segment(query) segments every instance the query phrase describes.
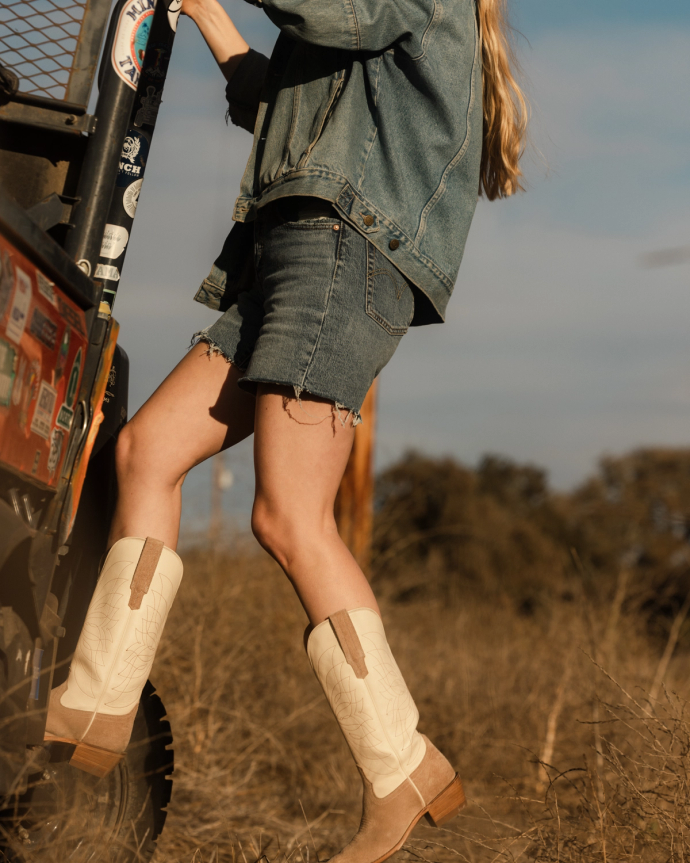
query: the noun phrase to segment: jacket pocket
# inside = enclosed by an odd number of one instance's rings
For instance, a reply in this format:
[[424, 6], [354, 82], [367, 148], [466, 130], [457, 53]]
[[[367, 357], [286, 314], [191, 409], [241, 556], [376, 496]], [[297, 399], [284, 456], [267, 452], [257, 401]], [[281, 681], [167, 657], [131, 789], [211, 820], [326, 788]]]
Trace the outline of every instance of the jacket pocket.
[[412, 289], [406, 277], [385, 258], [372, 243], [367, 243], [367, 272], [366, 313], [392, 336], [402, 336], [407, 332], [414, 314], [414, 297]]

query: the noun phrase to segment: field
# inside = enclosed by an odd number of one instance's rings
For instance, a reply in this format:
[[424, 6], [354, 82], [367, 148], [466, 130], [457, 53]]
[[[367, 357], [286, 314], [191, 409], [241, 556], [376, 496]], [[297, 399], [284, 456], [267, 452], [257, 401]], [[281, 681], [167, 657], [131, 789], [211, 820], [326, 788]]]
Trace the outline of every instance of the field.
[[[687, 709], [689, 660], [686, 648], [690, 455], [686, 452], [646, 451], [603, 462], [600, 473], [567, 497], [552, 494], [539, 470], [489, 458], [476, 470], [411, 455], [379, 477], [372, 581], [379, 594], [390, 643], [422, 715], [420, 727], [449, 757], [464, 778], [469, 804], [460, 816], [440, 830], [420, 824], [396, 859], [428, 861], [650, 861], [688, 860], [690, 722]], [[326, 861], [358, 827], [359, 777], [301, 646], [306, 618], [280, 570], [248, 537], [236, 536], [214, 551], [200, 545], [185, 552], [186, 574], [151, 675], [168, 709], [175, 736], [174, 794], [155, 860], [184, 863]]]

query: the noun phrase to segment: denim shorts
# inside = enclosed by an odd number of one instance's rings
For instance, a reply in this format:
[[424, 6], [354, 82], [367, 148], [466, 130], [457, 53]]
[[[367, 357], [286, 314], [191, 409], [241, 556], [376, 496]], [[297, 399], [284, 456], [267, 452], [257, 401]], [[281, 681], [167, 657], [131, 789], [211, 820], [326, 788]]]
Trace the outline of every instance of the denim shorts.
[[255, 393], [258, 382], [291, 386], [298, 398], [303, 391], [333, 402], [337, 408], [351, 411], [357, 423], [361, 405], [372, 383], [391, 358], [414, 316], [414, 296], [411, 282], [359, 232], [342, 220], [328, 202], [316, 198], [290, 197], [269, 204], [260, 210], [254, 228], [254, 283], [251, 289], [242, 293], [214, 324], [194, 336], [246, 373], [238, 380], [241, 387]]

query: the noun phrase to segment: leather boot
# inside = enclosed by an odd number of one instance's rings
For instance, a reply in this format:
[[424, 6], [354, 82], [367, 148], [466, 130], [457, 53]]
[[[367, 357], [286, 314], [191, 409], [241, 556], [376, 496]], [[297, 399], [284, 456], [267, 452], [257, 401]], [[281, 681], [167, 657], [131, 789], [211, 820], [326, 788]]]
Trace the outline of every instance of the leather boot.
[[142, 690], [147, 680], [167, 617], [181, 580], [183, 567], [177, 554], [157, 539], [126, 537], [116, 542], [109, 551], [92, 597], [66, 682], [51, 691], [48, 712], [45, 739], [77, 744], [69, 763], [97, 776], [104, 776], [118, 763], [129, 742]]
[[312, 666], [346, 739], [363, 780], [363, 810], [359, 831], [347, 846], [332, 859], [332, 863], [381, 863], [401, 847], [418, 821], [424, 816], [433, 826], [439, 826], [454, 816], [466, 804], [460, 778], [447, 760], [426, 737], [417, 731], [419, 714], [388, 645], [381, 618], [370, 608], [338, 612], [313, 629], [307, 641], [307, 651]]

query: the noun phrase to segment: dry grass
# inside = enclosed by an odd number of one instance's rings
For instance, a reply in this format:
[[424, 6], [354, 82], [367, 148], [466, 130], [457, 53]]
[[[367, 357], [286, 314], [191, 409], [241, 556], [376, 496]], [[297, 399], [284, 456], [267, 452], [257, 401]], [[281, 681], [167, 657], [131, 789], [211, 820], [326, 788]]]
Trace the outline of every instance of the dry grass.
[[[551, 598], [527, 616], [506, 596], [456, 586], [452, 598], [433, 591], [395, 602], [399, 592], [382, 583], [382, 603], [389, 639], [422, 715], [421, 727], [453, 761], [464, 777], [470, 805], [443, 830], [419, 825], [398, 857], [424, 861], [495, 861], [527, 859], [542, 861], [684, 861], [688, 856], [690, 722], [687, 717], [688, 659], [682, 654], [671, 660], [655, 704], [647, 701], [663, 653], [624, 604], [626, 579], [623, 573], [612, 598], [594, 601], [582, 591]], [[311, 861], [327, 859], [356, 830], [359, 814], [359, 777], [302, 649], [304, 615], [281, 572], [250, 540], [240, 538], [229, 552], [186, 554], [186, 576], [169, 620], [152, 675], [174, 727], [176, 764], [173, 798], [155, 860], [207, 863], [219, 861]]]

